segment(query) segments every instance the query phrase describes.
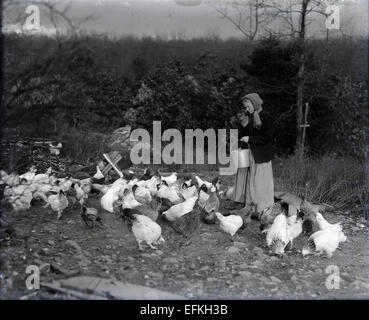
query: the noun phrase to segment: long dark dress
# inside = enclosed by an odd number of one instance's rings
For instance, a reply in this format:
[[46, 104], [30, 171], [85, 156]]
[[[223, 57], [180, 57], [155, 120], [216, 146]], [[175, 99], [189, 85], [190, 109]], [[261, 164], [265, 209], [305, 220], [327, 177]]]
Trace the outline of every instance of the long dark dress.
[[242, 149], [250, 148], [250, 167], [238, 169], [235, 177], [233, 199], [235, 202], [245, 203], [245, 205], [256, 205], [256, 211], [260, 212], [266, 208], [272, 206], [274, 202], [274, 186], [272, 166], [271, 161], [274, 157], [272, 144], [273, 142], [272, 128], [270, 124], [262, 119], [262, 125], [258, 128], [255, 127], [252, 120], [244, 127], [241, 126], [238, 128], [239, 132], [239, 140], [244, 136], [249, 136], [249, 143], [244, 143], [239, 141], [239, 147]]

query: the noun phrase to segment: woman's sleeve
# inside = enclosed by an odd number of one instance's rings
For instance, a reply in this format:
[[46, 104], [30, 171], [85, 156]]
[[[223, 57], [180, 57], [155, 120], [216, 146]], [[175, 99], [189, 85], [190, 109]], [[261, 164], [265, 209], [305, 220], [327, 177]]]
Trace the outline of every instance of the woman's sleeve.
[[255, 135], [249, 137], [249, 143], [253, 144], [254, 145], [263, 145], [271, 143], [273, 143], [273, 138], [274, 136], [273, 129], [272, 125], [268, 122], [266, 123], [262, 123], [260, 130], [255, 130], [254, 128]]

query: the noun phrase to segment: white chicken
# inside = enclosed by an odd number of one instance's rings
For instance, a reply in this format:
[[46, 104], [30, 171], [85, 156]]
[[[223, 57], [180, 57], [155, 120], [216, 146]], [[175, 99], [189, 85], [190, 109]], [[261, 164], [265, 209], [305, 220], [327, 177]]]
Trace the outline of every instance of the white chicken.
[[272, 252], [277, 255], [282, 256], [284, 253], [285, 248], [289, 242], [288, 225], [286, 216], [282, 213], [277, 216], [274, 220], [272, 225], [267, 229], [262, 231], [267, 233], [266, 237], [266, 241], [269, 248], [271, 248]]
[[174, 205], [167, 210], [162, 213], [165, 218], [170, 221], [174, 221], [178, 219], [184, 215], [192, 211], [198, 198], [198, 196], [197, 195], [188, 199], [181, 203]]
[[331, 229], [338, 231], [342, 231], [342, 226], [340, 222], [336, 223], [337, 224], [332, 224], [326, 221], [324, 217], [323, 217], [321, 213], [317, 212], [316, 215], [316, 220], [319, 226], [319, 228], [320, 230]]
[[44, 208], [50, 206], [53, 211], [57, 212], [57, 219], [61, 219], [61, 215], [64, 209], [68, 207], [69, 203], [67, 198], [64, 193], [63, 190], [60, 190], [58, 194], [52, 195], [51, 195], [47, 198], [47, 202]]
[[143, 250], [142, 243], [144, 242], [152, 248], [157, 249], [153, 244], [159, 244], [165, 242], [165, 241], [161, 234], [162, 231], [160, 225], [155, 222], [148, 217], [140, 214], [137, 214], [135, 209], [131, 210], [132, 209], [124, 209], [123, 214], [126, 220], [130, 222], [131, 226], [131, 230], [138, 244], [139, 250]]
[[28, 171], [18, 177], [21, 179], [24, 179], [28, 181], [26, 182], [32, 182], [36, 174], [37, 170], [34, 166], [31, 166], [29, 170], [30, 171]]
[[20, 179], [18, 174], [16, 173], [12, 173], [8, 175], [5, 171], [1, 170], [0, 171], [0, 184], [5, 184], [9, 186], [15, 186], [20, 184]]
[[[186, 188], [184, 183], [181, 189], [180, 192], [184, 199], [186, 200], [197, 195], [198, 195], [197, 189], [195, 185], [188, 187], [186, 185]], [[208, 194], [207, 197], [208, 198]], [[207, 199], [206, 200], [203, 201], [206, 201]], [[200, 202], [200, 199], [199, 200]]]
[[108, 191], [111, 186], [112, 185], [104, 185], [98, 184], [94, 183], [96, 184], [92, 184], [92, 189], [97, 190], [103, 194], [104, 194]]
[[93, 178], [97, 179], [101, 179], [105, 177], [102, 173], [99, 167], [100, 166], [96, 166], [96, 172], [93, 177]]
[[118, 193], [119, 195], [120, 189], [125, 187], [126, 183], [126, 181], [122, 179], [119, 179], [114, 182], [102, 197], [100, 201], [102, 207], [107, 211], [111, 213], [113, 213], [114, 212], [113, 207], [114, 202], [118, 200], [119, 198]]
[[162, 182], [164, 182], [169, 186], [173, 185], [177, 180], [177, 174], [178, 173], [174, 172], [172, 174], [166, 177], [162, 176], [161, 177]]
[[150, 192], [152, 196], [156, 195], [158, 188], [157, 190], [157, 186], [161, 184], [161, 180], [160, 176], [156, 175], [155, 175], [150, 178], [151, 179], [145, 180], [141, 180], [136, 182], [136, 183], [138, 186], [147, 188]]
[[201, 179], [201, 178], [196, 175], [195, 178], [199, 188], [202, 188], [200, 187], [204, 186], [208, 189], [210, 189], [212, 187], [212, 183]]
[[342, 231], [335, 230], [331, 228], [326, 229], [317, 231], [310, 236], [308, 240], [306, 245], [302, 249], [302, 255], [305, 256], [314, 252], [315, 250], [318, 254], [325, 253], [329, 258], [332, 257], [333, 253], [338, 247], [340, 242], [344, 242], [348, 239], [345, 236]]
[[168, 199], [170, 201], [174, 204], [178, 204], [184, 201], [185, 199], [179, 191], [179, 189], [175, 186], [173, 185], [168, 187], [167, 185], [163, 184], [162, 184], [156, 194], [157, 197], [160, 198]]
[[151, 194], [149, 190], [143, 187], [137, 186], [138, 185], [133, 185], [132, 188], [133, 193], [136, 200], [142, 204], [147, 204], [151, 203], [152, 199], [152, 198]]
[[142, 205], [142, 204], [135, 199], [134, 195], [132, 190], [128, 188], [125, 188], [123, 195], [122, 208], [125, 209], [133, 209]]
[[231, 236], [232, 236], [241, 228], [243, 224], [243, 220], [241, 216], [235, 215], [223, 216], [220, 212], [216, 212], [215, 215], [219, 221], [219, 225], [222, 230]]
[[303, 219], [304, 215], [302, 211], [299, 211], [298, 213], [287, 218], [287, 224], [288, 238], [290, 245], [290, 249], [292, 249], [293, 244], [293, 240], [297, 238], [302, 232]]

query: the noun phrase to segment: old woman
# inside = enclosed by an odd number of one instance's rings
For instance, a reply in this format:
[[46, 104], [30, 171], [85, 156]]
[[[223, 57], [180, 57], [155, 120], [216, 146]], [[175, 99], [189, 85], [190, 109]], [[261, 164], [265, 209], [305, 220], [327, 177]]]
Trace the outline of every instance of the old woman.
[[239, 148], [244, 149], [250, 149], [250, 166], [245, 168], [239, 168], [235, 177], [234, 186], [233, 201], [245, 204], [245, 206], [242, 210], [246, 215], [252, 210], [257, 214], [274, 203], [274, 186], [272, 166], [273, 152], [273, 138], [271, 125], [261, 117], [261, 114], [263, 101], [257, 93], [251, 93], [243, 96], [242, 101], [243, 105], [240, 112], [236, 116], [236, 120], [238, 132]]

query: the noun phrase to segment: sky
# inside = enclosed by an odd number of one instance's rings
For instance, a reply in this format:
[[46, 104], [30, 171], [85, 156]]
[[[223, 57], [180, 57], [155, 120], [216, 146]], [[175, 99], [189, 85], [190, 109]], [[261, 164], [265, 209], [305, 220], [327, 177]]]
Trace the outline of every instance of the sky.
[[[191, 38], [215, 34], [224, 39], [231, 37], [242, 37], [242, 33], [237, 30], [231, 23], [221, 18], [219, 13], [214, 8], [214, 4], [226, 0], [73, 0], [67, 15], [71, 17], [85, 17], [91, 14], [95, 14], [95, 18], [83, 24], [80, 29], [88, 32], [104, 34], [115, 36], [133, 35], [138, 37], [147, 36], [158, 36], [166, 38], [181, 37]], [[368, 30], [368, 0], [341, 0], [340, 17], [342, 28], [346, 34], [353, 34], [366, 35]], [[20, 31], [21, 22], [15, 20], [20, 19], [12, 10], [10, 14], [5, 12], [4, 17], [6, 22], [2, 28], [6, 31]], [[324, 36], [324, 20], [320, 18], [313, 20], [308, 29], [311, 36]], [[40, 18], [41, 27], [38, 31], [51, 35], [55, 33], [49, 22], [48, 13], [41, 11]], [[22, 11], [29, 4], [24, 0], [24, 5], [15, 9]], [[60, 31], [66, 29], [65, 24], [60, 23]], [[70, 1], [64, 1], [62, 7]]]

